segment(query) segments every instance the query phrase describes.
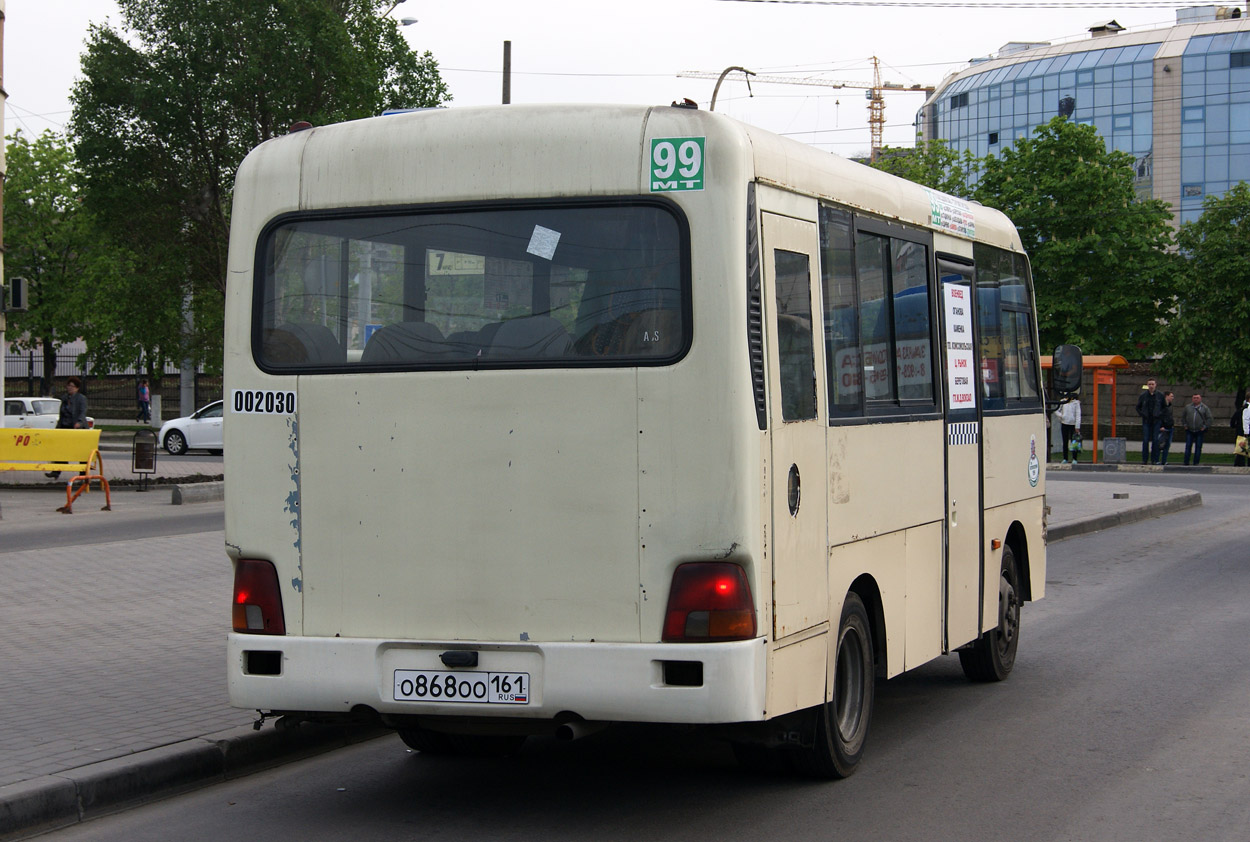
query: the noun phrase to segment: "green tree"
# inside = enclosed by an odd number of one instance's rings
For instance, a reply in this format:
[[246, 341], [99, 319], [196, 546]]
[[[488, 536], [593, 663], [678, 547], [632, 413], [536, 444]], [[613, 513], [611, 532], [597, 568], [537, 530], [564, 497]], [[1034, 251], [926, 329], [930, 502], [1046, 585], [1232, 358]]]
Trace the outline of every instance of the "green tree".
[[48, 130], [31, 142], [19, 131], [6, 138], [7, 175], [4, 183], [6, 276], [29, 279], [29, 310], [8, 314], [8, 336], [17, 350], [39, 350], [42, 358], [41, 393], [50, 391], [58, 346], [79, 338], [91, 315], [82, 305], [83, 293], [100, 274], [107, 260], [89, 215], [83, 208], [79, 189], [80, 177], [67, 141]]
[[977, 169], [977, 161], [968, 149], [960, 153], [953, 149], [942, 139], [918, 142], [914, 148], [898, 147], [885, 147], [880, 150], [877, 161], [870, 163], [872, 167], [954, 196], [966, 197], [970, 194], [969, 177]]
[[1059, 116], [994, 157], [987, 157], [973, 197], [1006, 213], [1016, 225], [1031, 260], [1042, 348], [1052, 348], [1061, 343], [1076, 343], [1087, 353], [1143, 354], [1153, 350], [1172, 301], [1175, 257], [1167, 251], [1173, 240], [1168, 205], [1158, 200], [1141, 201], [1133, 191], [1134, 159], [1124, 152], [1109, 151], [1092, 126], [1075, 124]]
[[1206, 198], [1202, 216], [1196, 221], [1182, 225], [1176, 239], [1184, 262], [1177, 287], [1177, 308], [1166, 326], [1161, 347], [1165, 354], [1158, 364], [1162, 374], [1203, 387], [1209, 380], [1216, 388], [1232, 392], [1250, 385], [1250, 186], [1241, 181], [1223, 196]]
[[[393, 20], [382, 16], [383, 0], [118, 0], [124, 29], [93, 25], [82, 61], [82, 77], [74, 87], [71, 125], [84, 181], [85, 202], [116, 241], [130, 251], [136, 271], [121, 280], [128, 290], [104, 290], [102, 298], [121, 303], [113, 310], [118, 322], [139, 333], [158, 330], [165, 352], [220, 365], [228, 228], [234, 173], [247, 152], [302, 120], [323, 124], [375, 115], [388, 108], [437, 106], [450, 99], [432, 56], [411, 51]], [[184, 337], [165, 335], [161, 327], [180, 323], [183, 310], [193, 313], [194, 329]]]

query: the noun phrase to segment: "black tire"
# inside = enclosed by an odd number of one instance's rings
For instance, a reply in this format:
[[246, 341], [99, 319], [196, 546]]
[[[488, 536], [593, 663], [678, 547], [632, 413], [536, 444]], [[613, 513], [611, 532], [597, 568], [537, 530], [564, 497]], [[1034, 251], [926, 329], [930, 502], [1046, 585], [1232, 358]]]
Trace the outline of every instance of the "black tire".
[[415, 728], [413, 729], [400, 729], [398, 733], [402, 741], [409, 747], [421, 753], [442, 756], [462, 756], [491, 757], [511, 755], [520, 750], [526, 739], [525, 735], [473, 735], [451, 734]]
[[959, 650], [960, 663], [967, 679], [977, 682], [993, 682], [1005, 680], [1013, 669], [1019, 644], [1021, 595], [1019, 572], [1011, 545], [1004, 545], [1000, 570], [998, 623], [965, 649]]
[[185, 437], [180, 431], [175, 429], [168, 432], [165, 437], [164, 446], [169, 454], [176, 456], [184, 454], [188, 449]]
[[849, 593], [844, 604], [835, 643], [837, 647], [832, 700], [818, 708], [814, 743], [811, 748], [795, 749], [791, 758], [797, 770], [814, 777], [827, 778], [846, 778], [854, 772], [863, 754], [870, 726], [875, 696], [875, 670], [873, 656], [871, 627], [866, 609], [857, 594]]

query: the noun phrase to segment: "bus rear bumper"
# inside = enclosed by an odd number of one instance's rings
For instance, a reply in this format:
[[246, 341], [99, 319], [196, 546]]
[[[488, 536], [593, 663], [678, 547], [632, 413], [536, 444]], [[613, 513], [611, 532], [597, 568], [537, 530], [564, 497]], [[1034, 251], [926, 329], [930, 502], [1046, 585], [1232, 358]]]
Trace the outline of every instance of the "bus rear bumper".
[[[575, 715], [585, 720], [707, 724], [764, 720], [768, 650], [765, 639], [702, 644], [636, 644], [585, 642], [524, 642], [520, 643], [422, 642], [310, 637], [282, 637], [231, 633], [228, 638], [228, 684], [231, 704], [240, 708], [279, 712], [292, 711], [347, 714], [365, 707], [384, 715], [400, 715], [546, 719]], [[441, 683], [450, 675], [462, 686], [484, 684], [494, 677], [524, 675], [528, 684], [523, 702], [448, 701], [431, 698], [429, 686], [436, 674]], [[476, 652], [476, 665], [448, 667], [444, 660], [445, 652]], [[414, 679], [421, 676], [425, 699], [412, 699]], [[466, 660], [465, 656], [450, 656], [450, 663]]]

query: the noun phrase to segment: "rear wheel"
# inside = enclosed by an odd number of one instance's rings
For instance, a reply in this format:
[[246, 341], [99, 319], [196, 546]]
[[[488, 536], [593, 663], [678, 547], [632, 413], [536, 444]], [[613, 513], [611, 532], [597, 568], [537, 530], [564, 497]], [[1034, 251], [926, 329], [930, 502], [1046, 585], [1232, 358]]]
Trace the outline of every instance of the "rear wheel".
[[976, 641], [964, 649], [959, 650], [960, 662], [966, 677], [970, 680], [980, 682], [1001, 681], [1009, 675], [1014, 665], [1019, 642], [1021, 595], [1019, 573], [1013, 551], [1009, 545], [1004, 545], [999, 582], [998, 622], [994, 628], [987, 631]]
[[853, 773], [863, 754], [870, 725], [875, 694], [875, 671], [872, 653], [871, 631], [867, 611], [858, 595], [852, 593], [847, 596], [843, 609], [836, 642], [837, 649], [834, 678], [833, 699], [819, 708], [813, 747], [795, 750], [792, 758], [797, 769], [809, 775], [825, 778], [844, 778]]
[[185, 437], [179, 430], [172, 430], [165, 436], [164, 446], [168, 453], [175, 456], [184, 454], [187, 450], [187, 445]]

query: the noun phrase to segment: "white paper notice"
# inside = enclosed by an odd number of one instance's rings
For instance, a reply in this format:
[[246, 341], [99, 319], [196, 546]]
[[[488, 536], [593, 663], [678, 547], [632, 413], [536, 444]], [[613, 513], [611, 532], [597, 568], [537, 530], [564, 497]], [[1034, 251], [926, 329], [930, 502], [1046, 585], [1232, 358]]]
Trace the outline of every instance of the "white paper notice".
[[549, 261], [553, 259], [561, 234], [558, 232], [536, 224], [526, 251]]
[[972, 304], [970, 286], [948, 283], [943, 285], [944, 294], [948, 400], [950, 409], [976, 409], [976, 384], [971, 310]]

